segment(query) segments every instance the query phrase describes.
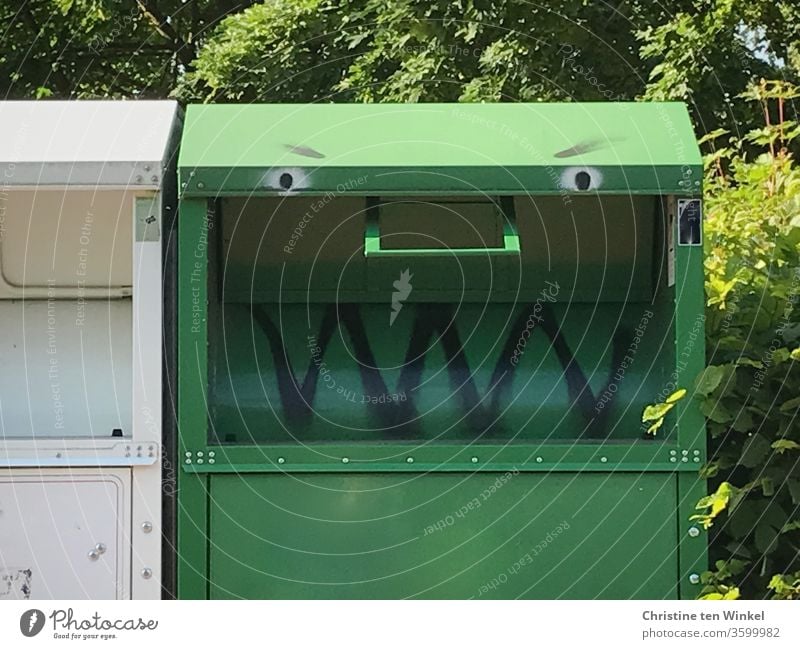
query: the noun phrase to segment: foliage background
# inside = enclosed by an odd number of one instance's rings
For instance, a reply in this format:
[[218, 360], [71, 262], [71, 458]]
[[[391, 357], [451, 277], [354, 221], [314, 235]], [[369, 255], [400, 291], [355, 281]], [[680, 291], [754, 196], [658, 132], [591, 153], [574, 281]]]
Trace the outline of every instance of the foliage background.
[[704, 576], [709, 597], [743, 595], [800, 598], [800, 437], [797, 417], [800, 405], [800, 325], [798, 294], [800, 287], [800, 171], [789, 148], [800, 133], [797, 121], [786, 119], [788, 103], [799, 94], [790, 84], [761, 82], [742, 98], [755, 104], [762, 111], [764, 126], [741, 137], [731, 137], [720, 129], [705, 138], [717, 144], [706, 158], [706, 270], [708, 366], [694, 387], [707, 419], [712, 453], [706, 472], [718, 487], [701, 505], [698, 519], [711, 529], [716, 569]]
[[790, 0], [703, 0], [596, 2], [585, 0], [341, 0], [1, 0], [0, 91], [5, 98], [176, 97], [184, 101], [497, 101], [670, 99], [688, 102], [707, 157], [706, 214], [708, 367], [692, 390], [708, 418], [712, 461], [706, 469], [715, 489], [697, 511], [709, 530], [716, 569], [704, 576], [708, 597], [800, 597], [800, 434], [797, 417], [800, 400], [800, 327], [797, 294], [800, 289], [800, 174], [794, 158], [798, 140], [794, 85], [800, 73], [800, 3]]

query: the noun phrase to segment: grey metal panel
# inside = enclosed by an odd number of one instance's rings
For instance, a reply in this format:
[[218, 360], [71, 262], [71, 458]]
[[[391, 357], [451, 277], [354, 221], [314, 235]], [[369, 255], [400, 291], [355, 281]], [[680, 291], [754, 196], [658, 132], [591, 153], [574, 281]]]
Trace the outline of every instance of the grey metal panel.
[[0, 509], [3, 513], [4, 525], [0, 526], [0, 599], [128, 599], [130, 595], [130, 511], [131, 469], [37, 469], [0, 470]]
[[7, 185], [129, 186], [147, 188], [159, 185], [178, 111], [177, 103], [172, 101], [0, 101], [0, 178]]

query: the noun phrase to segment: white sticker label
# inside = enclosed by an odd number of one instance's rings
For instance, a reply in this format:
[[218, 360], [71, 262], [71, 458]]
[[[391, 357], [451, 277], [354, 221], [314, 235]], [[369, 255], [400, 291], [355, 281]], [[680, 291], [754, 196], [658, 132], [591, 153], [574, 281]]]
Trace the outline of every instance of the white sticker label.
[[678, 245], [683, 246], [702, 246], [702, 203], [701, 199], [678, 199], [678, 228], [679, 232], [678, 241]]

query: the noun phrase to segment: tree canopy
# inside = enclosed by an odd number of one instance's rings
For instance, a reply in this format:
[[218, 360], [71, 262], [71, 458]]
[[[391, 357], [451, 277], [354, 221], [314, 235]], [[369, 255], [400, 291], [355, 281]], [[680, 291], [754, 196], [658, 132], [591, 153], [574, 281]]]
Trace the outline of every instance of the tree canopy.
[[554, 0], [542, 3], [519, 0], [275, 0], [37, 0], [24, 2], [0, 0], [4, 29], [0, 60], [0, 77], [5, 97], [90, 97], [175, 96], [188, 101], [494, 101], [676, 99], [690, 102], [700, 128], [750, 126], [757, 118], [749, 104], [732, 100], [760, 77], [796, 81], [800, 67], [800, 5], [790, 0], [679, 0], [663, 3], [634, 0], [623, 3], [582, 0]]

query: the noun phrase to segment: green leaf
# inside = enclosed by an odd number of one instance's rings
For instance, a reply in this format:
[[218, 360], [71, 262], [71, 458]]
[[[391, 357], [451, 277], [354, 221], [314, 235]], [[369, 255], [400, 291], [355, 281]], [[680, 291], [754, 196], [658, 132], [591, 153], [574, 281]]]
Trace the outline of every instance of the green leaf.
[[706, 529], [713, 525], [713, 520], [723, 511], [727, 508], [730, 501], [740, 491], [727, 482], [722, 482], [714, 493], [701, 499], [695, 509], [710, 510], [706, 513], [692, 516], [691, 519], [701, 521]]
[[777, 574], [772, 577], [769, 583], [768, 588], [776, 593], [773, 599], [797, 600], [800, 595], [800, 571], [793, 574]]
[[797, 409], [800, 405], [800, 396], [799, 396], [785, 402], [781, 404], [780, 409], [781, 412], [788, 412]]
[[754, 542], [756, 547], [761, 553], [766, 554], [772, 553], [776, 549], [779, 532], [778, 530], [767, 524], [761, 524], [756, 527], [754, 538]]
[[736, 419], [731, 425], [732, 428], [738, 432], [745, 433], [750, 431], [754, 426], [754, 421], [750, 412], [745, 409], [741, 409], [736, 414]]
[[743, 449], [739, 462], [742, 465], [748, 468], [753, 468], [762, 462], [770, 452], [771, 446], [767, 439], [758, 433], [749, 438]]
[[724, 588], [726, 587], [720, 587], [722, 590], [718, 592], [711, 592], [701, 596], [699, 599], [702, 600], [718, 601], [723, 600], [738, 600], [740, 597], [740, 590], [736, 587]]
[[794, 505], [800, 504], [800, 479], [788, 479], [786, 483], [792, 502]]
[[704, 396], [711, 394], [720, 384], [725, 374], [725, 368], [722, 366], [712, 366], [705, 367], [703, 372], [698, 377], [695, 383], [695, 390], [697, 394]]
[[722, 424], [732, 421], [734, 418], [733, 414], [716, 398], [708, 398], [701, 405], [701, 412], [709, 419], [714, 422]]
[[759, 369], [763, 368], [763, 364], [761, 361], [742, 356], [736, 360], [736, 363], [741, 366], [750, 366]]
[[730, 587], [724, 595], [723, 600], [738, 600], [740, 597], [740, 592], [739, 588], [735, 587]]
[[791, 355], [788, 349], [784, 347], [782, 347], [775, 350], [772, 355], [772, 361], [776, 364], [785, 362], [790, 359]]
[[775, 441], [771, 445], [772, 448], [776, 450], [780, 453], [783, 453], [789, 450], [795, 450], [800, 449], [800, 444], [792, 440], [783, 438]]
[[712, 141], [717, 138], [721, 136], [729, 133], [730, 132], [722, 128], [718, 128], [707, 133], [698, 140], [698, 144], [703, 144], [707, 142]]
[[700, 468], [699, 473], [700, 477], [704, 479], [708, 479], [714, 477], [719, 474], [720, 466], [718, 462], [712, 461], [705, 465]]
[[642, 416], [642, 422], [655, 421], [663, 418], [675, 405], [671, 403], [663, 403], [661, 404], [650, 405], [646, 407]]
[[665, 401], [666, 404], [673, 404], [678, 401], [682, 399], [687, 394], [687, 390], [681, 388], [676, 391], [667, 397]]
[[751, 557], [751, 553], [747, 546], [737, 541], [733, 540], [726, 544], [725, 543], [724, 549], [729, 553], [731, 557], [735, 557], [740, 556], [748, 559]]

